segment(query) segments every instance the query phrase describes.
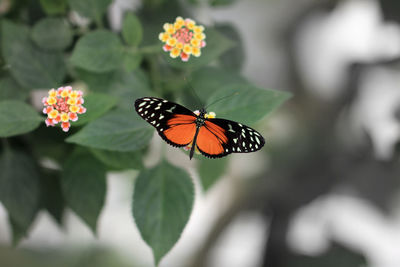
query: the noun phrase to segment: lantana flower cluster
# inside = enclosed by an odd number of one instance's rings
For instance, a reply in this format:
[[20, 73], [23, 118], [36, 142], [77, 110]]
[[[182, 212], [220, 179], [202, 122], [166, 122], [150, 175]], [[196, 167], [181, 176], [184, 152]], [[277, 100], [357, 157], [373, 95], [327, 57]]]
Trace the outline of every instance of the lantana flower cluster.
[[48, 96], [44, 97], [42, 101], [44, 105], [43, 113], [47, 114], [47, 118], [45, 122], [47, 126], [54, 126], [61, 122], [61, 127], [64, 132], [67, 132], [71, 126], [70, 121], [78, 121], [78, 114], [82, 114], [86, 112], [86, 108], [81, 105], [84, 103], [83, 95], [82, 91], [78, 90], [72, 90], [72, 86], [67, 86], [65, 87], [61, 87], [56, 90], [52, 89], [48, 92]]
[[[205, 118], [214, 118], [216, 117], [216, 113], [214, 112], [210, 112], [205, 114]], [[182, 148], [186, 151], [189, 151], [191, 149], [192, 145], [192, 143], [191, 143], [186, 146]], [[200, 115], [200, 111], [199, 110], [195, 110], [194, 113], [198, 116]], [[195, 152], [196, 154], [200, 154], [200, 152], [197, 148], [196, 146], [195, 148]]]
[[204, 27], [200, 25], [196, 25], [196, 22], [190, 19], [184, 19], [181, 17], [177, 17], [175, 22], [173, 24], [165, 23], [163, 27], [165, 31], [159, 34], [159, 39], [164, 43], [163, 50], [170, 53], [170, 57], [175, 58], [180, 57], [182, 61], [188, 61], [191, 55], [198, 57], [201, 55], [201, 48], [206, 46], [205, 40], [206, 36], [203, 31], [204, 31]]

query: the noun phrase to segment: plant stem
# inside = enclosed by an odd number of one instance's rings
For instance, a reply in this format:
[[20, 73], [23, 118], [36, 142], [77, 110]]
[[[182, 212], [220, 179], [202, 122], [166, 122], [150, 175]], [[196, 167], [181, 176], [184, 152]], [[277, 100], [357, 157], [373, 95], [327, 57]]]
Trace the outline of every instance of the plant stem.
[[150, 75], [153, 86], [155, 92], [161, 96], [162, 95], [162, 91], [161, 78], [159, 67], [157, 61], [157, 55], [151, 55], [148, 57], [150, 69]]

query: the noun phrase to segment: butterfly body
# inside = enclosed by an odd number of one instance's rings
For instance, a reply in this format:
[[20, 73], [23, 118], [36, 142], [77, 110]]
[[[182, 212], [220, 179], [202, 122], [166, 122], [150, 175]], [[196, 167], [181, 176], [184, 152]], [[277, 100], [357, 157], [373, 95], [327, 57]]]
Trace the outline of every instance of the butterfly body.
[[152, 97], [139, 98], [135, 102], [135, 109], [139, 115], [154, 127], [155, 127], [159, 135], [169, 144], [176, 147], [185, 147], [191, 145], [190, 158], [192, 158], [196, 148], [205, 156], [211, 158], [217, 158], [225, 156], [231, 153], [247, 153], [256, 151], [262, 148], [265, 143], [264, 138], [255, 130], [245, 125], [233, 121], [217, 118], [208, 117], [205, 109], [201, 109], [198, 114], [176, 103], [163, 99]]

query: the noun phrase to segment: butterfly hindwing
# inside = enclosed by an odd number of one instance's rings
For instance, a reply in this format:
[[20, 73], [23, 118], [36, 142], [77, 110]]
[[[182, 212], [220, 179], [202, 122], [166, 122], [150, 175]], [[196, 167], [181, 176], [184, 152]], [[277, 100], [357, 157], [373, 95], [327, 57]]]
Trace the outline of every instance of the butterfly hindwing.
[[[212, 133], [213, 138], [210, 138], [211, 135], [207, 134], [198, 138], [197, 143], [198, 148], [203, 155], [213, 158], [222, 157], [231, 153], [247, 153], [256, 151], [264, 147], [265, 141], [261, 134], [250, 127], [230, 120], [215, 118], [208, 118], [203, 128], [207, 129], [207, 131]], [[213, 145], [210, 145], [200, 139], [204, 138], [210, 140]]]
[[156, 128], [159, 135], [169, 144], [178, 147], [182, 147], [188, 144], [192, 141], [195, 131], [195, 126], [196, 115], [188, 109], [176, 103], [162, 99], [153, 97], [145, 97], [135, 100], [135, 106], [136, 112], [151, 125]]

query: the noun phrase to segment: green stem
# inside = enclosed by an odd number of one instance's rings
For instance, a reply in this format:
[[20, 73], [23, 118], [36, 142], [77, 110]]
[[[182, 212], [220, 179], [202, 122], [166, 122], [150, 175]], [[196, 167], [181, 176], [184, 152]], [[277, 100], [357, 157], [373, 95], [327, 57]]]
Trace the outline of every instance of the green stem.
[[101, 28], [105, 28], [104, 27], [102, 19], [102, 16], [100, 15], [98, 16], [96, 16], [95, 22], [98, 28], [103, 29]]
[[148, 54], [159, 53], [162, 49], [160, 45], [158, 44], [154, 45], [151, 45], [138, 48], [138, 50], [137, 51], [141, 53]]
[[162, 94], [161, 76], [160, 71], [157, 60], [157, 55], [150, 55], [148, 58], [149, 61], [150, 73], [151, 78], [154, 90], [160, 97]]
[[1, 138], [1, 141], [4, 153], [6, 154], [6, 153], [10, 152], [10, 145], [7, 139], [8, 138]]

